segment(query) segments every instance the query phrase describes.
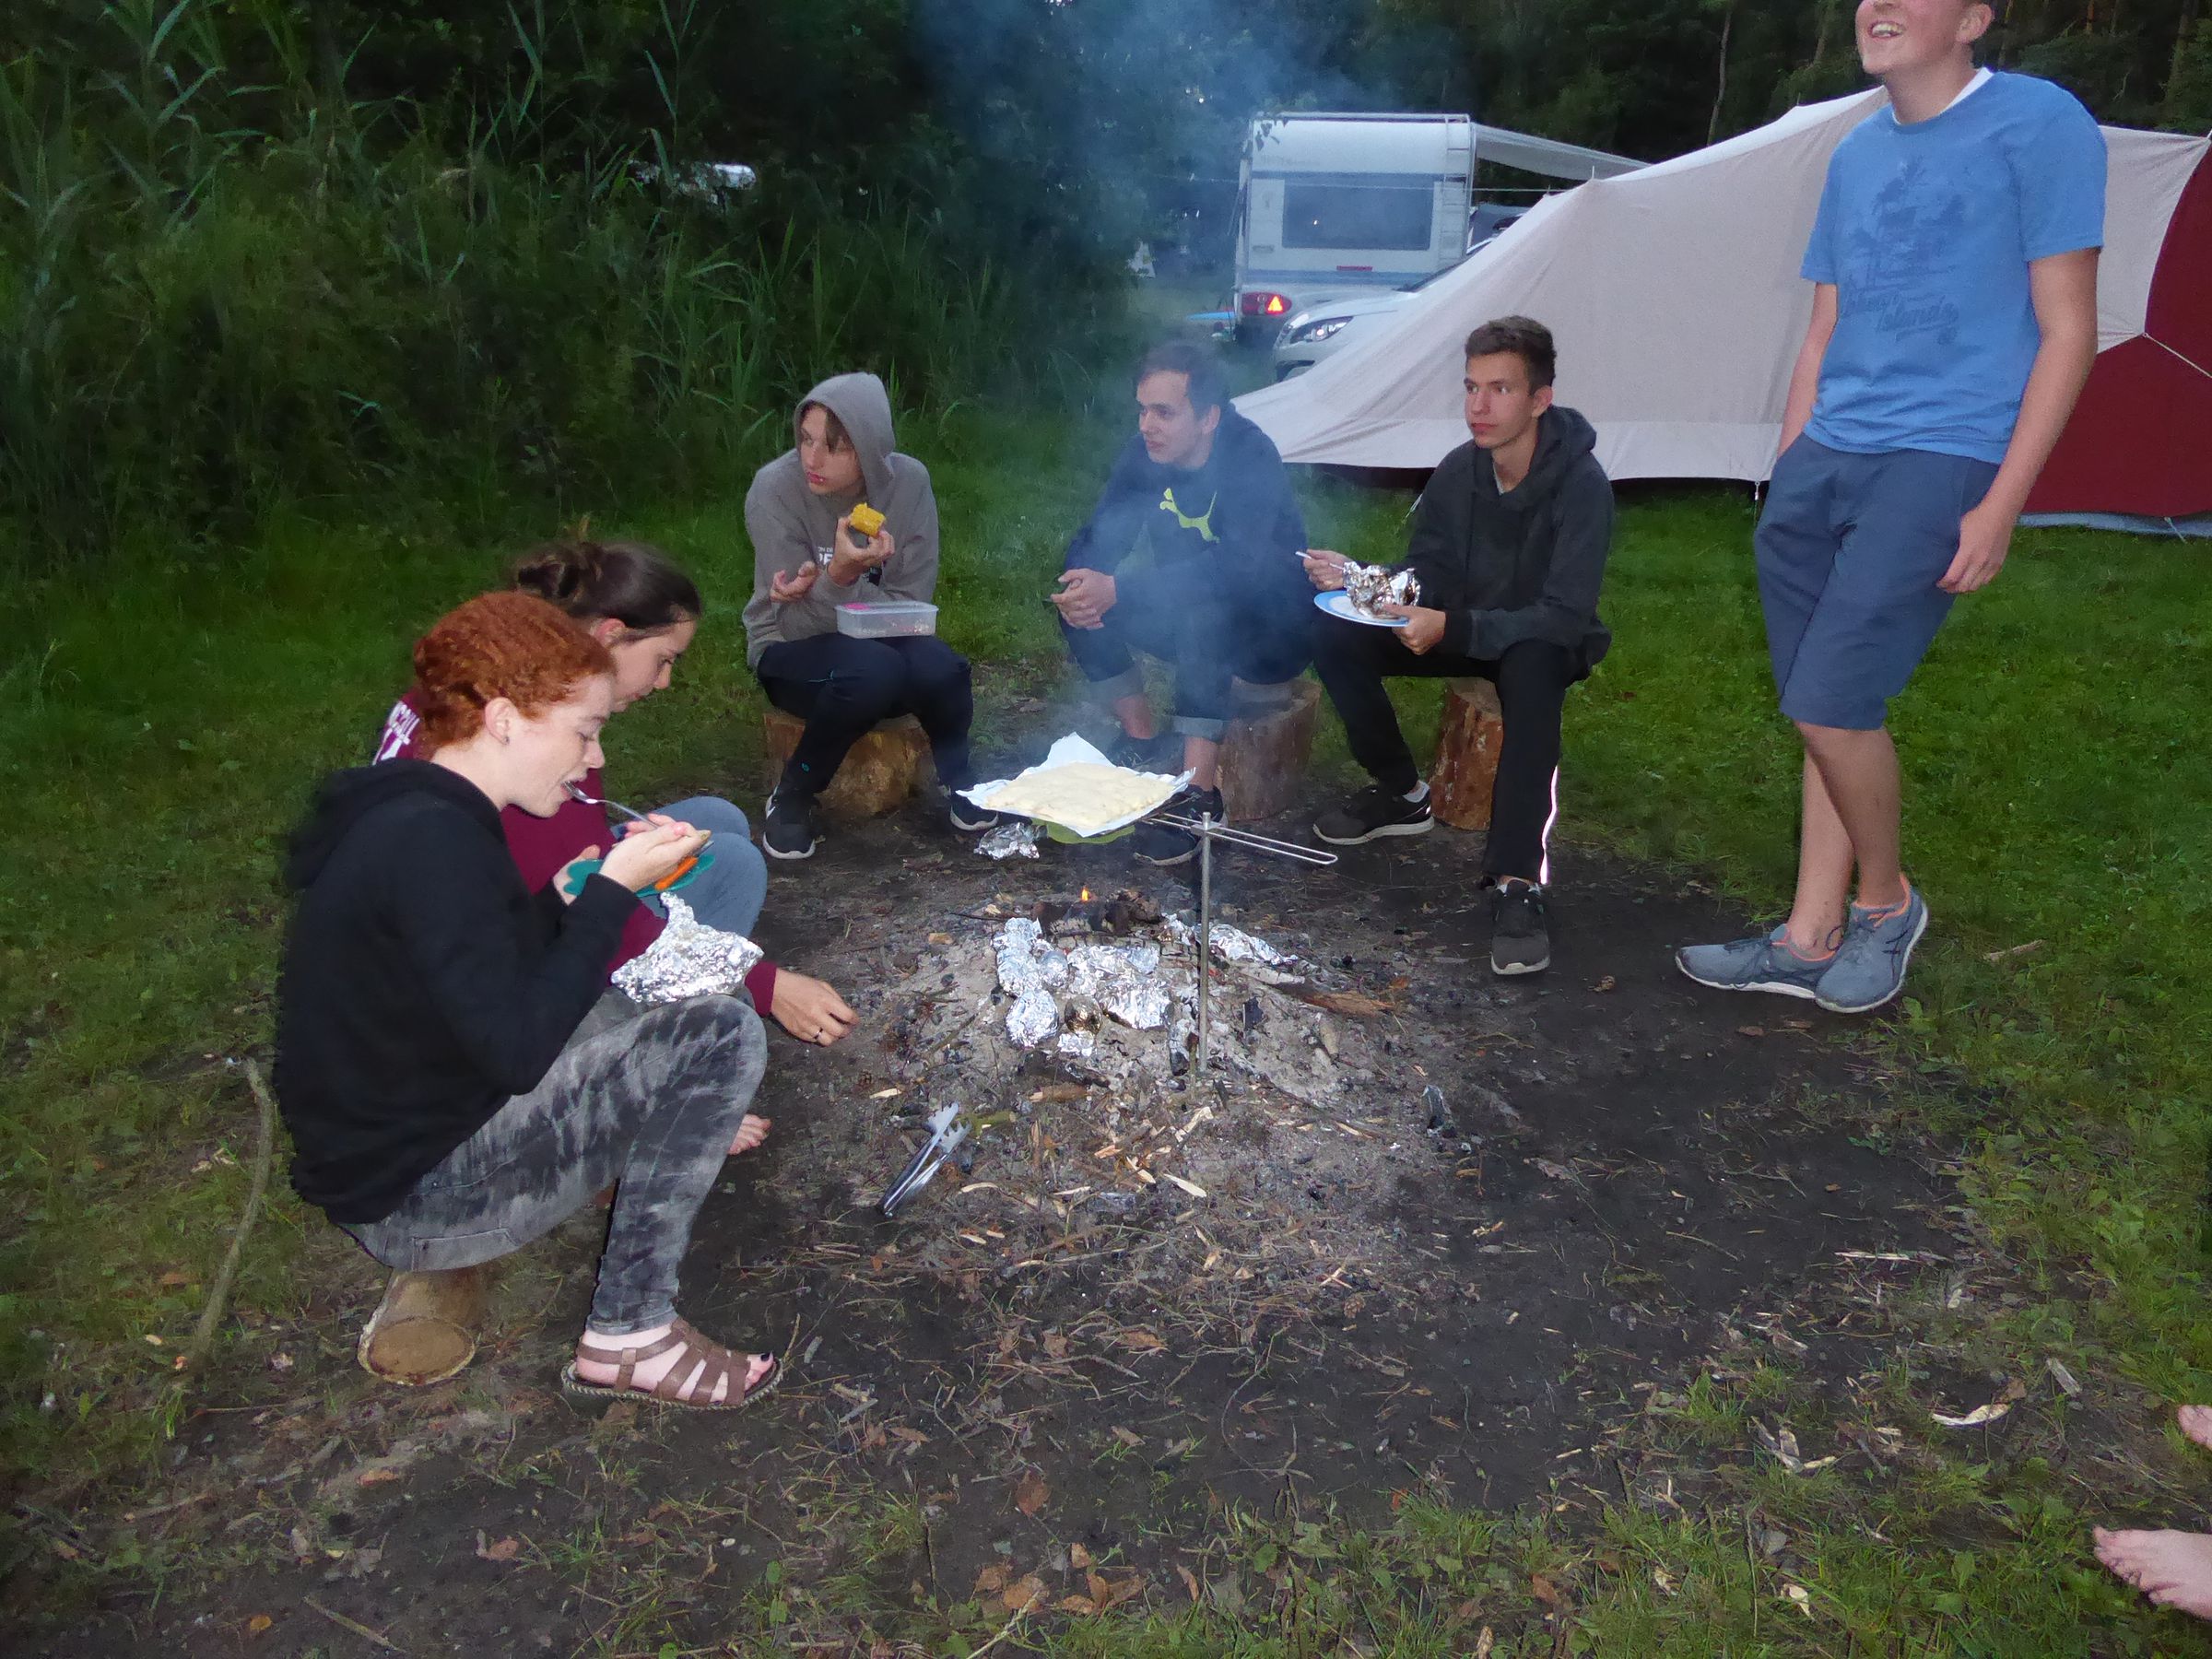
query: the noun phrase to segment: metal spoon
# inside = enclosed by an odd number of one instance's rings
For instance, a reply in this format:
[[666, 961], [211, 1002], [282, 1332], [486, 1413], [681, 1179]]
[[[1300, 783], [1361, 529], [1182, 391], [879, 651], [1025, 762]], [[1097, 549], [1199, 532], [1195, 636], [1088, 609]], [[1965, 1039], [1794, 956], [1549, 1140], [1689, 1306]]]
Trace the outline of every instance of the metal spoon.
[[645, 815], [612, 800], [592, 797], [574, 783], [565, 783], [564, 787], [569, 794], [580, 804], [610, 807], [636, 822], [651, 822], [650, 818]]

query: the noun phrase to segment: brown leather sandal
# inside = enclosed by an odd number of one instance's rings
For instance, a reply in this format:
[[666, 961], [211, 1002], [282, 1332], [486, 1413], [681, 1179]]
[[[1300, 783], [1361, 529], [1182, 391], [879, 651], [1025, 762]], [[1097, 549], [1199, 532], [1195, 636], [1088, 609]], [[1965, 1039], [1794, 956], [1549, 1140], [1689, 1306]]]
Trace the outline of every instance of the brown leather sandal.
[[[748, 1388], [742, 1383], [750, 1359], [703, 1337], [680, 1318], [674, 1320], [669, 1333], [643, 1347], [618, 1347], [587, 1333], [580, 1346], [594, 1362], [618, 1367], [617, 1381], [611, 1384], [594, 1383], [580, 1377], [573, 1360], [562, 1371], [561, 1382], [565, 1393], [594, 1397], [634, 1400], [702, 1411], [735, 1411], [774, 1391], [781, 1380], [781, 1362], [772, 1355], [757, 1356], [769, 1361], [770, 1370]], [[679, 1348], [687, 1351], [650, 1390], [632, 1386], [631, 1379], [637, 1366]], [[727, 1378], [734, 1388], [719, 1400], [714, 1394]]]

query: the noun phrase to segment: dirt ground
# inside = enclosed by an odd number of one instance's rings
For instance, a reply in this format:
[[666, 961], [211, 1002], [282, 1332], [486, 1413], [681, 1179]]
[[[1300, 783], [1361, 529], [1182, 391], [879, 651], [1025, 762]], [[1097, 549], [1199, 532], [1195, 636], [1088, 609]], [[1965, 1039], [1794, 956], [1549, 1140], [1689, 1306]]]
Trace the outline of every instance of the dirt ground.
[[[1939, 1155], [1879, 1135], [1880, 1083], [1811, 1005], [1704, 994], [1675, 972], [1668, 947], [1742, 929], [1711, 896], [1569, 846], [1558, 859], [1552, 971], [1518, 982], [1489, 975], [1477, 837], [1447, 832], [1353, 851], [1325, 872], [1228, 852], [1215, 869], [1220, 914], [1300, 959], [1292, 975], [1333, 994], [1324, 1088], [1303, 1100], [1231, 1069], [1170, 1071], [1141, 1095], [1085, 1085], [1080, 1067], [1003, 1042], [1004, 1007], [958, 978], [1003, 922], [1042, 898], [1135, 888], [1172, 913], [1194, 906], [1195, 871], [1153, 872], [1113, 848], [1048, 848], [1040, 861], [986, 862], [916, 807], [898, 818], [837, 829], [812, 865], [775, 876], [762, 940], [779, 958], [837, 983], [864, 1016], [856, 1034], [827, 1053], [775, 1037], [760, 1108], [776, 1121], [769, 1147], [735, 1163], [700, 1218], [686, 1273], [686, 1313], [709, 1333], [786, 1356], [783, 1392], [734, 1418], [578, 1411], [554, 1385], [589, 1294], [598, 1218], [582, 1217], [507, 1267], [493, 1335], [465, 1376], [427, 1391], [393, 1390], [357, 1371], [351, 1346], [381, 1280], [332, 1240], [314, 1245], [308, 1317], [249, 1330], [225, 1390], [182, 1425], [163, 1506], [78, 1524], [189, 1544], [190, 1583], [125, 1590], [17, 1651], [76, 1654], [651, 1652], [662, 1630], [703, 1645], [765, 1584], [865, 1572], [886, 1597], [960, 1598], [1038, 1573], [1053, 1598], [1171, 1602], [1215, 1586], [1224, 1504], [1384, 1520], [1406, 1493], [1486, 1507], [1648, 1500], [1665, 1471], [1623, 1464], [1611, 1431], [1722, 1351], [1764, 1340], [1845, 1390], [1881, 1359], [1865, 1308], [1961, 1248]], [[873, 1206], [914, 1145], [916, 1109], [950, 1100], [1011, 1115], [890, 1222]]]

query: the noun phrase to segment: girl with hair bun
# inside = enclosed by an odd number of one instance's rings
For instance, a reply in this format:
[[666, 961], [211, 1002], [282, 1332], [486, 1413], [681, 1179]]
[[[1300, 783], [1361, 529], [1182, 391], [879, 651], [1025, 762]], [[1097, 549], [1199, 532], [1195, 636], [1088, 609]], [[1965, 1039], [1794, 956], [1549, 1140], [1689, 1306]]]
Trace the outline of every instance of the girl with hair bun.
[[415, 647], [417, 736], [423, 752], [329, 777], [290, 843], [286, 877], [299, 895], [280, 978], [275, 1085], [294, 1146], [293, 1185], [379, 1261], [398, 1270], [453, 1270], [496, 1259], [543, 1235], [612, 1182], [617, 1191], [588, 1322], [562, 1381], [570, 1390], [720, 1410], [740, 1406], [776, 1385], [776, 1359], [736, 1354], [701, 1336], [675, 1314], [677, 1275], [695, 1217], [729, 1157], [760, 1144], [769, 1124], [747, 1112], [765, 1066], [760, 1022], [741, 996], [702, 996], [644, 1010], [606, 995], [606, 965], [641, 892], [698, 853], [709, 837], [694, 825], [660, 816], [612, 844], [572, 897], [524, 885], [501, 829], [503, 814], [549, 818], [603, 762], [598, 734], [616, 705], [618, 663], [606, 645], [552, 604], [522, 593], [477, 597], [442, 618]]
[[[613, 711], [618, 713], [670, 685], [675, 665], [692, 643], [704, 610], [700, 592], [689, 577], [660, 550], [643, 542], [576, 538], [548, 542], [524, 555], [512, 569], [512, 586], [555, 606], [580, 623], [606, 650], [614, 665]], [[702, 795], [674, 802], [659, 811], [712, 833], [714, 858], [684, 888], [685, 900], [702, 924], [752, 936], [767, 893], [766, 866], [743, 811], [723, 798]], [[502, 815], [507, 839], [525, 883], [535, 891], [574, 860], [616, 843], [600, 772], [594, 768], [578, 784], [589, 802], [569, 798], [550, 817], [511, 811]], [[857, 1017], [830, 985], [763, 959], [747, 980], [756, 1007], [801, 1041], [828, 1046], [850, 1031]], [[609, 973], [650, 947], [664, 928], [665, 910], [658, 897], [646, 893], [630, 913], [606, 967]], [[419, 711], [412, 690], [391, 710], [374, 758], [424, 757]]]

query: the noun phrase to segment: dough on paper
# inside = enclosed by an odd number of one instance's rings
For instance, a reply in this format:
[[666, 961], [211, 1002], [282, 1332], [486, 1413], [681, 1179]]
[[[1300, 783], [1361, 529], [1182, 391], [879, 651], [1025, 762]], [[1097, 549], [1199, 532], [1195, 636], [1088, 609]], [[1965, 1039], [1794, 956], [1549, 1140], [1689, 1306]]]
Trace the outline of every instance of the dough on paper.
[[1112, 824], [1159, 806], [1172, 794], [1172, 780], [1148, 777], [1112, 766], [1077, 762], [1048, 768], [1011, 781], [978, 803], [988, 808], [1044, 819], [1080, 831]]

